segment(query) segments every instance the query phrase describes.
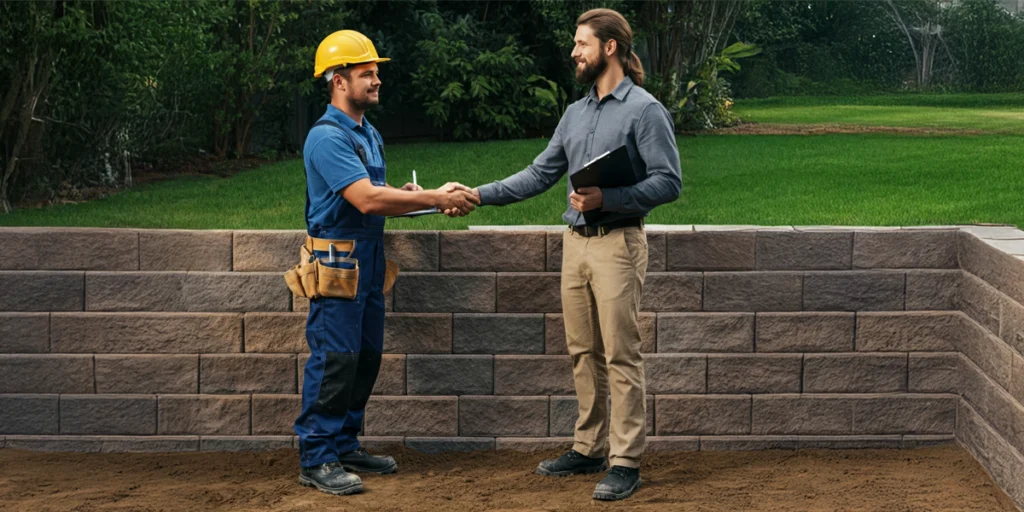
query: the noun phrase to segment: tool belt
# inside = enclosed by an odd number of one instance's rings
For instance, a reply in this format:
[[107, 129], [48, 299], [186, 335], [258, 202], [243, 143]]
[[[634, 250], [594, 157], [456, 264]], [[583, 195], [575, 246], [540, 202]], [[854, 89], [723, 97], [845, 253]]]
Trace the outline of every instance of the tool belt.
[[[357, 243], [353, 240], [334, 240], [314, 238], [307, 236], [305, 243], [300, 248], [300, 263], [289, 270], [284, 275], [286, 283], [294, 295], [311, 299], [326, 297], [354, 299], [358, 293], [359, 273], [359, 263], [357, 259], [349, 257], [336, 259], [333, 263], [327, 258], [319, 258], [314, 255], [314, 251], [328, 252], [332, 243], [336, 251], [352, 254]], [[398, 265], [388, 259], [386, 266], [383, 292], [388, 293], [396, 281], [399, 271]]]

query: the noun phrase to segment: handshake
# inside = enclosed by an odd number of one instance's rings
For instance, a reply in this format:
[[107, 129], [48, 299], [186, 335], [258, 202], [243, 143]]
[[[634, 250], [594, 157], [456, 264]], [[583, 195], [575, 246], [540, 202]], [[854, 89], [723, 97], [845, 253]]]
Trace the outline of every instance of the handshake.
[[[435, 199], [435, 207], [449, 217], [459, 217], [467, 215], [474, 210], [476, 206], [480, 204], [480, 198], [479, 191], [456, 182], [450, 182], [433, 191]], [[422, 191], [423, 188], [413, 183], [409, 183], [401, 188], [408, 191]]]

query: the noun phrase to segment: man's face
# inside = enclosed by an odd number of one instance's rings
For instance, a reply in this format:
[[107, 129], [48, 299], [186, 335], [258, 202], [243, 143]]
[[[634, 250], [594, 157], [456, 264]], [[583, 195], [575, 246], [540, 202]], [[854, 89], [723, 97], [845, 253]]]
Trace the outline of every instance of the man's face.
[[379, 105], [379, 89], [382, 83], [379, 78], [377, 63], [368, 63], [353, 66], [349, 73], [349, 78], [336, 74], [338, 78], [334, 78], [336, 87], [339, 87], [345, 98], [355, 107], [361, 110], [369, 110], [372, 106]]
[[608, 63], [601, 41], [595, 36], [592, 29], [587, 25], [579, 25], [574, 38], [575, 44], [571, 56], [576, 64], [576, 80], [581, 83], [586, 84], [594, 83], [607, 67]]

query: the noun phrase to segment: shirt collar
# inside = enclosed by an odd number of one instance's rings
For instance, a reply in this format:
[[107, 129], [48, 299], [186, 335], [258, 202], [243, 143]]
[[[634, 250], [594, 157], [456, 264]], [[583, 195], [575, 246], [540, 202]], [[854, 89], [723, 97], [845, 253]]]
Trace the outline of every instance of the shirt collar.
[[327, 118], [340, 124], [343, 126], [353, 130], [364, 127], [368, 125], [368, 121], [364, 115], [362, 126], [358, 124], [350, 117], [345, 113], [331, 104], [328, 104], [326, 114]]
[[[634, 85], [634, 83], [631, 78], [627, 75], [616, 87], [610, 94], [609, 96], [613, 97], [621, 102], [624, 100]], [[591, 87], [590, 93], [588, 95], [588, 101], [598, 101], [596, 84]]]

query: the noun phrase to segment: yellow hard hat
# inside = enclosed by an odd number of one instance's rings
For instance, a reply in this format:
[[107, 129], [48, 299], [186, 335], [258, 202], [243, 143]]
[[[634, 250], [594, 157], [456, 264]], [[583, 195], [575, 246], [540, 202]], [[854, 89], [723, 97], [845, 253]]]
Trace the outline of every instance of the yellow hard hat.
[[390, 58], [380, 58], [371, 40], [361, 33], [351, 30], [343, 30], [332, 33], [321, 42], [316, 53], [315, 62], [314, 77], [321, 77], [326, 70], [340, 66], [373, 62], [377, 63], [390, 61]]

